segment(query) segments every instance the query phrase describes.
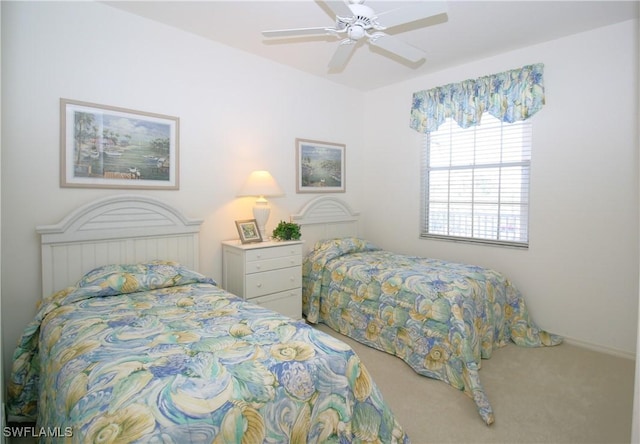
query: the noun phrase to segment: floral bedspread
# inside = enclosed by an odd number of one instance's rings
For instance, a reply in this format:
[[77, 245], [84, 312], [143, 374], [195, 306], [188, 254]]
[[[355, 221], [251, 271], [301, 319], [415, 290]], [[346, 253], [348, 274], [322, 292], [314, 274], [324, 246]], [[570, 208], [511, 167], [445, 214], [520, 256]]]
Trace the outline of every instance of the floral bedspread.
[[323, 322], [335, 330], [360, 342], [401, 358], [420, 374], [441, 380], [465, 392], [475, 401], [479, 414], [488, 425], [494, 422], [493, 411], [479, 378], [480, 360], [490, 358], [493, 350], [506, 345], [509, 340], [526, 347], [552, 346], [560, 343], [562, 338], [539, 329], [531, 319], [524, 300], [519, 292], [505, 276], [493, 270], [475, 266], [396, 254], [382, 250], [362, 239], [344, 238], [318, 242], [303, 261], [303, 311], [310, 323]]
[[212, 280], [168, 261], [145, 264], [106, 266], [88, 273], [74, 286], [61, 291], [44, 301], [32, 323], [27, 327], [14, 355], [7, 407], [10, 420], [37, 420], [37, 426], [65, 432], [64, 442], [265, 443], [305, 442], [409, 442], [359, 357], [344, 343], [309, 326], [247, 302], [218, 288]]

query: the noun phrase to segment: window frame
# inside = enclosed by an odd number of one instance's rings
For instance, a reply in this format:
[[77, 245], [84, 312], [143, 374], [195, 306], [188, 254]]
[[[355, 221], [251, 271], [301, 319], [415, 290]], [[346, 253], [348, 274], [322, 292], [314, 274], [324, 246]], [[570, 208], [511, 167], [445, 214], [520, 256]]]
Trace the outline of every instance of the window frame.
[[[523, 135], [526, 139], [521, 146], [528, 151], [528, 157], [517, 162], [497, 162], [481, 164], [476, 164], [474, 159], [473, 165], [453, 165], [433, 167], [429, 164], [432, 134], [428, 132], [424, 136], [421, 158], [421, 191], [420, 195], [421, 201], [419, 230], [421, 239], [432, 239], [477, 244], [482, 244], [523, 249], [528, 249], [530, 243], [531, 167], [532, 135], [533, 129], [530, 119], [511, 123], [501, 122], [501, 133], [500, 138], [501, 142], [500, 153], [504, 152], [504, 137], [502, 131], [503, 125], [522, 125], [524, 131]], [[519, 241], [500, 239], [500, 213], [498, 209], [496, 238], [465, 236], [429, 232], [430, 226], [430, 216], [429, 212], [431, 200], [429, 179], [432, 171], [442, 170], [451, 172], [465, 169], [469, 169], [475, 172], [492, 168], [502, 168], [517, 166], [525, 169], [527, 176], [526, 181], [520, 180], [520, 194], [522, 207], [519, 218], [520, 224], [524, 224], [525, 230], [525, 241]], [[447, 190], [448, 194], [446, 203], [447, 231], [451, 232], [450, 218], [452, 201], [451, 196], [451, 186], [449, 182]], [[474, 206], [478, 204], [474, 196], [469, 203], [472, 208], [470, 213], [472, 222], [471, 234], [474, 234], [473, 221], [475, 217]], [[446, 125], [458, 125], [449, 118], [440, 128]], [[500, 197], [494, 204], [500, 208], [501, 204]], [[476, 153], [477, 144], [474, 138], [474, 157]], [[503, 190], [501, 182], [498, 189], [498, 195]], [[478, 130], [471, 127], [467, 130]], [[524, 149], [520, 149], [521, 154]]]

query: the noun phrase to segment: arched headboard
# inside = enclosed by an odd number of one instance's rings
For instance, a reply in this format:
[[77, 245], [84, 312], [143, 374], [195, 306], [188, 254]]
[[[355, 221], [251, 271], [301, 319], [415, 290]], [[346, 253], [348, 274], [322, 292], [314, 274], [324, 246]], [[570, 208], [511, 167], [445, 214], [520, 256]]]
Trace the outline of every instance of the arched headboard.
[[57, 224], [36, 227], [36, 231], [41, 237], [43, 298], [74, 283], [87, 272], [98, 266], [116, 263], [136, 263], [160, 259], [176, 261], [197, 272], [199, 265], [199, 231], [202, 220], [189, 219], [176, 209], [159, 200], [141, 195], [115, 195], [93, 201], [76, 209]]
[[301, 225], [302, 240], [304, 240], [304, 244], [305, 252], [313, 248], [314, 244], [318, 241], [323, 239], [356, 236], [360, 236], [359, 218], [360, 214], [352, 210], [347, 203], [338, 198], [331, 196], [321, 196], [313, 199], [303, 206], [298, 213], [291, 216], [291, 221]]

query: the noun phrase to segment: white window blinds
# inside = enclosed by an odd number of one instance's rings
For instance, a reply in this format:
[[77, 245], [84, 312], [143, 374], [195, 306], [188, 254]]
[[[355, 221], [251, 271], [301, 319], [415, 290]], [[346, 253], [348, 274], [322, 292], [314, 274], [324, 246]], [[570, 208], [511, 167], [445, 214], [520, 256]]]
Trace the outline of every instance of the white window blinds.
[[481, 120], [481, 124], [464, 129], [449, 117], [437, 130], [426, 134], [422, 168], [422, 199], [423, 205], [421, 229], [421, 237], [434, 237], [490, 243], [521, 247], [528, 247], [529, 178], [531, 153], [531, 125], [528, 120], [511, 123], [503, 122], [485, 112]]

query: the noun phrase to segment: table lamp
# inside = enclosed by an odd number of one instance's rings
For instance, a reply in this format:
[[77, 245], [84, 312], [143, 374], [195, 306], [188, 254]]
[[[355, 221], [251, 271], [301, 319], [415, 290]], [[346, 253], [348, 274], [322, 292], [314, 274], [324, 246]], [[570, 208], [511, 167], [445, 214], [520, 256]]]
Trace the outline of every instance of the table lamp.
[[253, 171], [249, 176], [238, 194], [239, 197], [250, 196], [259, 196], [253, 208], [253, 215], [255, 219], [262, 237], [265, 241], [271, 237], [266, 234], [266, 224], [269, 218], [270, 212], [270, 207], [266, 197], [282, 196], [284, 193], [271, 174], [267, 171]]

